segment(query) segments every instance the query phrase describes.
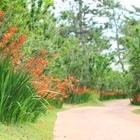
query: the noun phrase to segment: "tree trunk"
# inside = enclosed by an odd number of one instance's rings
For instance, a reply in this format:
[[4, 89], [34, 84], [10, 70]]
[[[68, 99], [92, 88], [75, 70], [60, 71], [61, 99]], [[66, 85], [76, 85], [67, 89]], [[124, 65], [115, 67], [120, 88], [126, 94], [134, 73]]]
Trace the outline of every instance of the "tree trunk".
[[[123, 62], [121, 56], [120, 48], [119, 41], [119, 31], [116, 19], [115, 18], [114, 16], [114, 20], [116, 31], [116, 35], [115, 36], [117, 44], [117, 54], [119, 61], [119, 62], [121, 66], [122, 71], [125, 72], [125, 70]], [[114, 9], [113, 12], [115, 12]]]
[[84, 68], [82, 69], [83, 73], [83, 77], [82, 75], [83, 79], [86, 79], [87, 82], [89, 78], [88, 72], [89, 74], [89, 64], [88, 59], [89, 59], [87, 50], [84, 36], [84, 32], [83, 21], [83, 11], [82, 13], [83, 4], [82, 0], [79, 0], [79, 36], [81, 44], [83, 48], [83, 53], [85, 60]]

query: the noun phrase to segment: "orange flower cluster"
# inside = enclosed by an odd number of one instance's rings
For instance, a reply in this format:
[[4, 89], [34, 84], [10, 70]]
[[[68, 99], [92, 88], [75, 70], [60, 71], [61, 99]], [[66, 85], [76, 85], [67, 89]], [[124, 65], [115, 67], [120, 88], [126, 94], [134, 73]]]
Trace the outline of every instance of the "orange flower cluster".
[[57, 95], [60, 95], [60, 93], [58, 93], [57, 88], [56, 90], [58, 80], [53, 77], [46, 76], [44, 72], [46, 69], [50, 64], [51, 63], [47, 60], [46, 60], [44, 56], [46, 55], [47, 51], [48, 50], [44, 50], [40, 52], [40, 56], [39, 56], [36, 58], [31, 58], [27, 61], [26, 66], [27, 72], [31, 73], [33, 75], [33, 79], [32, 80], [35, 87], [38, 91], [38, 94], [43, 97], [49, 100], [53, 100], [57, 98], [58, 98], [59, 102], [62, 102], [62, 99], [57, 97], [59, 96]]
[[50, 62], [42, 58], [31, 58], [27, 61], [26, 65], [27, 71], [33, 73], [37, 74], [39, 76], [43, 73], [44, 69], [48, 67], [50, 64]]
[[58, 80], [52, 77], [47, 76], [43, 74], [43, 75], [35, 77], [34, 76], [33, 83], [35, 87], [38, 91], [38, 94], [43, 97], [47, 99], [48, 100], [54, 100], [56, 99], [60, 102], [64, 101], [63, 100], [61, 96], [59, 95], [62, 95], [58, 92], [56, 86], [57, 88], [57, 84]]
[[44, 56], [47, 52], [47, 50], [43, 50], [40, 52], [41, 56]]
[[[10, 40], [13, 35], [14, 37], [14, 35], [18, 30], [18, 28], [16, 27], [11, 27], [3, 36], [0, 42], [0, 51], [2, 51], [3, 55], [2, 54], [2, 59], [4, 59], [10, 56], [14, 59], [13, 60], [12, 65], [15, 65], [20, 63], [24, 55], [25, 54], [20, 54], [20, 52], [19, 52], [21, 48], [23, 43], [24, 43], [25, 39], [25, 35], [20, 36], [17, 40], [11, 41]], [[22, 40], [23, 41], [18, 41], [18, 40]]]
[[52, 57], [55, 58], [59, 55], [55, 53], [56, 54], [52, 54]]
[[[91, 90], [85, 87], [80, 87], [79, 84], [79, 80], [78, 80], [71, 76], [67, 78], [62, 81], [59, 80], [54, 78], [55, 77], [49, 77], [45, 75], [42, 75], [38, 77], [38, 78], [34, 76], [35, 77], [33, 81], [34, 85], [38, 90], [39, 95], [49, 100], [59, 99], [58, 100], [60, 101], [58, 102], [63, 102], [64, 97], [65, 98], [67, 98], [72, 94], [83, 94], [90, 91]], [[60, 94], [63, 95], [58, 98], [58, 97]]]
[[0, 11], [0, 18], [2, 18], [4, 14], [4, 12], [2, 11]]
[[59, 92], [64, 96], [62, 97], [67, 98], [72, 94], [83, 94], [90, 91], [91, 90], [85, 87], [80, 87], [79, 84], [79, 80], [78, 80], [71, 76], [69, 76], [69, 77], [61, 82], [59, 82], [57, 86], [58, 88], [58, 92]]
[[18, 28], [16, 27], [12, 27], [8, 30], [12, 33], [16, 33], [18, 30]]
[[17, 42], [14, 41], [8, 45], [4, 45], [4, 47], [2, 46], [4, 48], [3, 51], [3, 56], [2, 57], [3, 59], [9, 57], [9, 56], [13, 57], [13, 64], [15, 64], [19, 62], [20, 60], [21, 62], [21, 60], [24, 55], [19, 53], [19, 51], [22, 46], [22, 45]]
[[24, 34], [20, 36], [18, 40], [20, 44], [24, 43], [26, 39], [26, 34], [25, 36]]

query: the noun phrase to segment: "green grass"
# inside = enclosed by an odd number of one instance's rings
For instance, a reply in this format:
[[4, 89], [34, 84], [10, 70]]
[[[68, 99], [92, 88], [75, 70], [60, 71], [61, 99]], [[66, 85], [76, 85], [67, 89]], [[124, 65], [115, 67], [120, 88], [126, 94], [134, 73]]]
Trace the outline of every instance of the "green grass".
[[79, 104], [64, 104], [63, 108], [59, 109], [55, 109], [51, 111], [48, 111], [47, 115], [44, 115], [40, 116], [40, 117], [36, 123], [25, 123], [21, 125], [13, 125], [7, 126], [1, 123], [0, 124], [0, 140], [53, 140], [53, 136], [54, 124], [57, 118], [57, 112], [63, 111], [69, 109], [77, 107], [94, 106], [104, 106], [102, 102], [98, 100], [98, 95], [94, 94], [93, 94], [88, 102]]
[[21, 125], [7, 126], [3, 124], [0, 124], [0, 140], [53, 140], [53, 130], [55, 121], [57, 117], [56, 115], [56, 111], [54, 110], [55, 111], [51, 111], [46, 115], [42, 115], [38, 120], [36, 123], [26, 123]]
[[89, 101], [85, 103], [79, 104], [79, 107], [92, 106], [104, 106], [103, 102], [102, 102], [97, 99], [93, 99], [89, 100]]
[[99, 100], [99, 95], [97, 94], [93, 94], [95, 93], [91, 94], [90, 100], [87, 102], [80, 104], [79, 103], [79, 107], [88, 106], [104, 106], [103, 102]]
[[131, 111], [136, 114], [140, 114], [140, 109], [136, 109], [136, 110]]
[[77, 104], [64, 104], [62, 109], [60, 110], [62, 111], [73, 108], [83, 107], [90, 106], [104, 106], [103, 102], [99, 100], [99, 95], [97, 94], [91, 94], [91, 96], [88, 102]]

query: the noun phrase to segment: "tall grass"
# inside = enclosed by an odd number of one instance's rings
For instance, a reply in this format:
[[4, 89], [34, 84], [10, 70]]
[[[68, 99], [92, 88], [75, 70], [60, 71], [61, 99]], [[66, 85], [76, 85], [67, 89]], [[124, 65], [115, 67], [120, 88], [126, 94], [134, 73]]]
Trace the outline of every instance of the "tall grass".
[[17, 123], [21, 123], [27, 121], [32, 122], [36, 120], [39, 116], [41, 114], [46, 112], [46, 109], [45, 102], [41, 97], [37, 96], [37, 92], [34, 88], [30, 81], [30, 76], [25, 73], [24, 70], [19, 70], [19, 71], [15, 73], [13, 67], [11, 67], [10, 59], [7, 58], [0, 62], [0, 121], [6, 124]]

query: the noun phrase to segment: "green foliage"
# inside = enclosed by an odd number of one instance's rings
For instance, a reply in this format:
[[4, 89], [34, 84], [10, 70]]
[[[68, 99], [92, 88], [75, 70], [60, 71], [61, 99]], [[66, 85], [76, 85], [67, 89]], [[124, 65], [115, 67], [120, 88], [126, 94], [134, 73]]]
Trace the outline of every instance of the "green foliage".
[[30, 122], [34, 122], [40, 115], [41, 114], [46, 112], [46, 101], [45, 101], [41, 98], [38, 96], [36, 91], [31, 83], [29, 75], [28, 75], [23, 71], [19, 70], [19, 71], [15, 73], [14, 70], [15, 69], [11, 67], [11, 64], [9, 60], [8, 59], [4, 59], [0, 64], [0, 121], [6, 124], [16, 123], [20, 123], [28, 121]]
[[[63, 98], [61, 94], [57, 94], [59, 95], [52, 99], [47, 99], [48, 103], [52, 106], [56, 108], [60, 108], [58, 109], [62, 108], [63, 104], [64, 103]], [[60, 100], [61, 99], [63, 100]]]
[[74, 104], [74, 103], [78, 104], [79, 103], [83, 103], [89, 101], [91, 94], [91, 93], [86, 92], [88, 93], [79, 94], [71, 93], [68, 98], [67, 97], [64, 101], [65, 103], [69, 103]]
[[138, 25], [133, 27], [129, 30], [131, 30], [131, 34], [128, 34], [130, 35], [124, 37], [125, 41], [125, 44], [129, 51], [128, 54], [129, 69], [130, 67], [129, 74], [129, 78], [127, 82], [129, 83], [127, 90], [132, 103], [136, 104], [138, 103], [137, 99], [139, 94], [140, 94], [140, 56], [139, 58], [140, 50], [140, 26]]
[[64, 42], [63, 43], [61, 46], [60, 51], [60, 55], [62, 62], [60, 67], [63, 67], [64, 75], [64, 77], [69, 77], [67, 76], [72, 75], [78, 79], [80, 79], [82, 73], [82, 69], [81, 69], [83, 65], [84, 61], [83, 63], [82, 49], [80, 45], [79, 46], [79, 41], [78, 39], [74, 37], [70, 37], [69, 39], [63, 39]]
[[100, 98], [101, 101], [106, 100], [119, 99], [123, 99], [127, 98], [127, 94], [119, 94], [119, 93], [115, 95], [106, 95], [101, 97], [103, 98]]
[[125, 91], [126, 89], [126, 83], [127, 85], [126, 81], [128, 80], [128, 78], [127, 74], [126, 74], [122, 72], [112, 70], [110, 71], [109, 72], [105, 77], [104, 80], [104, 86], [103, 90], [106, 91]]
[[126, 73], [113, 70], [110, 70], [104, 77], [103, 81], [102, 82], [103, 84], [99, 92], [100, 94], [100, 99], [103, 100], [118, 99], [123, 99], [128, 97], [127, 92], [129, 91], [127, 90], [130, 85], [129, 81], [130, 77], [129, 73], [126, 72]]
[[108, 74], [111, 69], [110, 65], [113, 60], [113, 58], [110, 54], [110, 56], [104, 55], [95, 55], [97, 56], [92, 56], [89, 61], [90, 67], [90, 76], [91, 80], [90, 81], [91, 85], [94, 89], [99, 90], [104, 87], [101, 86], [104, 84], [105, 84], [104, 81], [105, 78]]

